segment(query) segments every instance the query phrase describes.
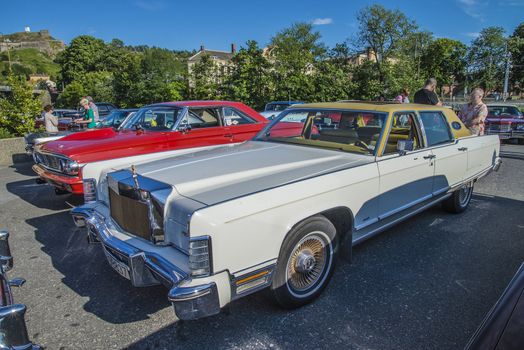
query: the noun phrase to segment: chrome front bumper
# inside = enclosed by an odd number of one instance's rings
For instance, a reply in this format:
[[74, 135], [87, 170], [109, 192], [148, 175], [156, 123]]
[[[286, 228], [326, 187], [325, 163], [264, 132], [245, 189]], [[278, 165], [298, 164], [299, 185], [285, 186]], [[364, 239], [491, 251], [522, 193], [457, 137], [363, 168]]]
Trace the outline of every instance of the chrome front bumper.
[[144, 251], [114, 236], [111, 231], [105, 218], [94, 209], [84, 206], [75, 208], [70, 212], [77, 227], [86, 227], [87, 238], [89, 243], [101, 243], [107, 259], [112, 268], [121, 275], [130, 280], [133, 286], [140, 287], [162, 284], [169, 288], [168, 299], [173, 305], [177, 317], [182, 320], [192, 320], [220, 313], [220, 306], [218, 292], [216, 284], [212, 282], [201, 285], [186, 287], [180, 286], [183, 282], [187, 284], [191, 280], [190, 275], [157, 253]]

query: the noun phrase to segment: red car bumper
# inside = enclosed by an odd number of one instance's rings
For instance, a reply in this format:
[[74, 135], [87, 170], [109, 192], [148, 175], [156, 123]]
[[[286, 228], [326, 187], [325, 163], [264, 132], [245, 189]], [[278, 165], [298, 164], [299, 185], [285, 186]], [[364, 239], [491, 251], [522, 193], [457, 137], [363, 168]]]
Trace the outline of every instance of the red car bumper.
[[32, 168], [39, 177], [60, 190], [64, 190], [78, 195], [83, 195], [83, 185], [81, 176], [65, 176], [48, 170], [38, 164], [34, 164]]

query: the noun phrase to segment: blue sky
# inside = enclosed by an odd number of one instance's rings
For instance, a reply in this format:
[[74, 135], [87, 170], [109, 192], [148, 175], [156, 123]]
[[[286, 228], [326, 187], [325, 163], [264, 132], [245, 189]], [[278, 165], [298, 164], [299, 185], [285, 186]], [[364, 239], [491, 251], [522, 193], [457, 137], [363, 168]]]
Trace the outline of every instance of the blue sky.
[[131, 45], [145, 44], [173, 49], [198, 49], [201, 44], [210, 49], [229, 50], [231, 42], [240, 46], [252, 38], [264, 46], [276, 32], [299, 20], [313, 23], [322, 36], [322, 41], [331, 46], [354, 35], [357, 27], [355, 18], [358, 10], [367, 5], [379, 3], [390, 9], [400, 9], [423, 29], [431, 31], [438, 37], [449, 37], [469, 43], [482, 28], [489, 26], [501, 26], [510, 34], [519, 23], [524, 21], [524, 0], [423, 0], [399, 1], [387, 0], [375, 1], [353, 0], [294, 1], [274, 0], [213, 1], [139, 0], [91, 0], [87, 1], [63, 0], [41, 1], [18, 0], [14, 1], [3, 1], [0, 6], [0, 34], [22, 31], [25, 26], [30, 26], [31, 30], [49, 29], [53, 36], [67, 42], [78, 35], [89, 34], [107, 41], [118, 38]]

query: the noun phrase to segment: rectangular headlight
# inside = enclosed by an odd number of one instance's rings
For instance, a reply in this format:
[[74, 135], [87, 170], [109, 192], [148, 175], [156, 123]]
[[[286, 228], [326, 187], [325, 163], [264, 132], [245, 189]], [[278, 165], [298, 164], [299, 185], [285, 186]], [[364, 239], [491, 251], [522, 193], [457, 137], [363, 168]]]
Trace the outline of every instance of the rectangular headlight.
[[87, 203], [97, 202], [96, 180], [92, 178], [87, 178], [89, 179], [83, 179], [83, 184], [84, 202]]
[[201, 236], [199, 237], [195, 237], [190, 239], [189, 246], [189, 267], [191, 271], [191, 275], [195, 277], [200, 277], [207, 276], [211, 274], [211, 245], [209, 236]]

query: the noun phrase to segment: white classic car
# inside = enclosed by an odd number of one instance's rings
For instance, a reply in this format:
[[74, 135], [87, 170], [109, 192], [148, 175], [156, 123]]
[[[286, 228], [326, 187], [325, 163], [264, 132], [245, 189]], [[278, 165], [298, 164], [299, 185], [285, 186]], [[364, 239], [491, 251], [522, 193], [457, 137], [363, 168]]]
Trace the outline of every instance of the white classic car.
[[466, 209], [470, 201], [475, 181], [500, 166], [498, 136], [472, 136], [452, 110], [440, 107], [411, 104], [321, 103], [297, 105], [285, 111], [270, 124], [252, 141], [197, 151], [186, 150], [183, 154], [147, 162], [145, 158], [135, 158], [135, 165], [116, 171], [121, 163], [105, 170], [83, 175], [86, 204], [71, 211], [77, 226], [87, 226], [88, 241], [100, 243], [111, 266], [135, 286], [147, 286], [162, 283], [170, 289], [168, 295], [179, 319], [195, 319], [215, 314], [231, 301], [265, 288], [270, 288], [278, 303], [287, 308], [297, 307], [313, 301], [329, 283], [339, 252], [351, 256], [351, 247], [411, 216], [438, 203], [449, 211], [458, 213]]

